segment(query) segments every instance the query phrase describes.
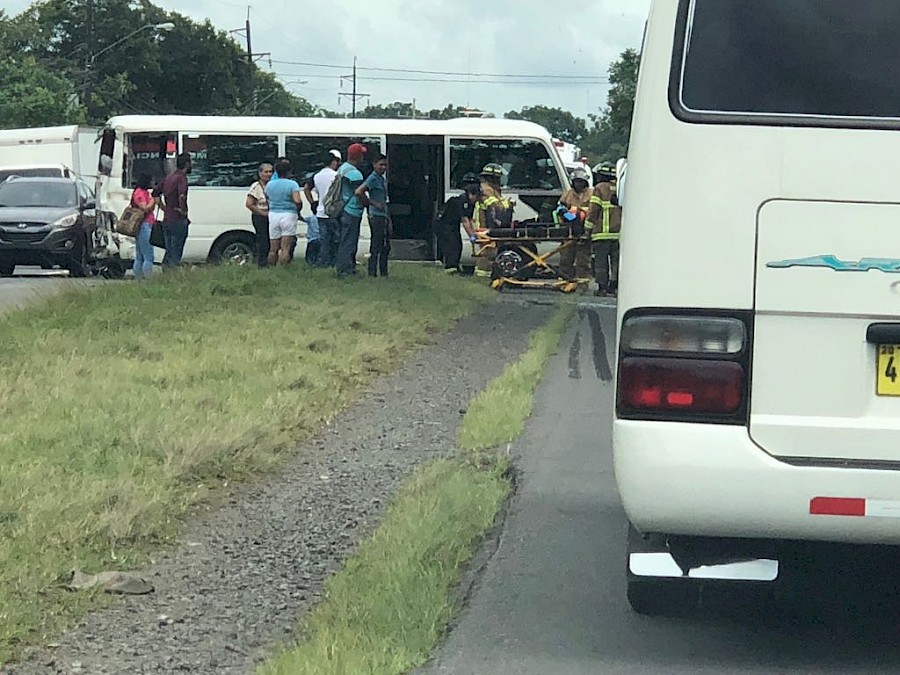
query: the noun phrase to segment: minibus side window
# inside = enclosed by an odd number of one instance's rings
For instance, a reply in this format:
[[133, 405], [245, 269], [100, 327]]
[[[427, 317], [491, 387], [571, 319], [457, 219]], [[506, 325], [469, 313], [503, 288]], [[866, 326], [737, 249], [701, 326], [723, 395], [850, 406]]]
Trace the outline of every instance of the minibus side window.
[[338, 150], [345, 160], [349, 145], [356, 142], [360, 142], [367, 147], [366, 159], [361, 167], [361, 171], [366, 175], [371, 172], [371, 158], [382, 152], [380, 138], [374, 137], [359, 138], [349, 137], [319, 136], [309, 135], [305, 136], [287, 136], [285, 140], [285, 154], [291, 161], [295, 180], [301, 180], [306, 176], [317, 172], [322, 169], [328, 152], [333, 149]]
[[451, 187], [461, 187], [465, 174], [470, 173], [478, 174], [487, 163], [498, 163], [506, 170], [501, 183], [504, 188], [519, 190], [552, 190], [561, 189], [559, 175], [554, 161], [548, 150], [540, 141], [533, 139], [450, 139]]
[[278, 155], [278, 135], [220, 135], [184, 134], [182, 140], [182, 151], [189, 153], [192, 159], [192, 171], [189, 177], [189, 184], [193, 186], [224, 187], [248, 187], [258, 178], [258, 166], [264, 162], [274, 162]]

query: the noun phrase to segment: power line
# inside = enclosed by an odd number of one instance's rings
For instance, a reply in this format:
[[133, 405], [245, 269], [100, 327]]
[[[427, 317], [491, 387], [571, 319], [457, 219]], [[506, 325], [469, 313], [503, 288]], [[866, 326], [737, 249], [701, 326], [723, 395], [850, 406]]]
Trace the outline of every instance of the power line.
[[[592, 82], [608, 83], [608, 78], [598, 76], [555, 74], [546, 74], [542, 75], [530, 74], [486, 73], [454, 71], [419, 70], [420, 69], [369, 67], [358, 66], [357, 69], [363, 71], [373, 71], [395, 73], [471, 77], [511, 78], [522, 79], [555, 80], [588, 80]], [[349, 66], [334, 64], [327, 64], [273, 59], [272, 64], [290, 65], [343, 70], [347, 70]], [[368, 76], [366, 79], [375, 79]]]
[[[540, 81], [494, 80], [480, 80], [471, 84], [500, 84], [522, 86], [566, 87], [586, 87], [602, 83], [598, 81], [558, 81], [554, 80]], [[465, 79], [434, 78], [377, 77], [373, 76], [358, 75], [358, 80], [363, 81], [403, 82], [422, 83], [471, 83]], [[276, 71], [274, 74], [279, 77], [296, 77], [316, 79], [335, 79], [333, 75], [286, 73]]]

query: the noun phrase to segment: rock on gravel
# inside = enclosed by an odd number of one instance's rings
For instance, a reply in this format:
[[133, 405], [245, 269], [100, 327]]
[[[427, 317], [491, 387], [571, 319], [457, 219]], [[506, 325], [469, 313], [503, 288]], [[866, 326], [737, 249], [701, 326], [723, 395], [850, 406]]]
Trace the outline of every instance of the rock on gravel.
[[140, 573], [157, 591], [152, 595], [126, 598], [88, 616], [75, 630], [57, 640], [53, 648], [32, 650], [22, 663], [2, 671], [11, 675], [29, 675], [78, 672], [93, 675], [186, 673], [249, 674], [275, 644], [290, 636], [298, 621], [322, 596], [324, 582], [375, 527], [392, 495], [414, 468], [453, 451], [457, 428], [469, 400], [526, 348], [528, 333], [547, 321], [555, 309], [549, 305], [505, 300], [488, 304], [458, 324], [435, 344], [415, 353], [400, 371], [375, 383], [365, 398], [339, 415], [333, 424], [299, 448], [296, 457], [278, 474], [236, 489], [225, 506], [186, 528], [182, 544], [160, 556], [156, 564]]

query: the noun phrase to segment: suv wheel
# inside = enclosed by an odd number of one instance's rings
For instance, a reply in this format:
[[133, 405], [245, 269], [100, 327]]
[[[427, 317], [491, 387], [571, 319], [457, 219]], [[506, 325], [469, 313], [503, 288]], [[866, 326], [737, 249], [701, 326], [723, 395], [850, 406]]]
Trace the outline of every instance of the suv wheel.
[[13, 276], [16, 266], [14, 262], [0, 261], [0, 277], [9, 277]]

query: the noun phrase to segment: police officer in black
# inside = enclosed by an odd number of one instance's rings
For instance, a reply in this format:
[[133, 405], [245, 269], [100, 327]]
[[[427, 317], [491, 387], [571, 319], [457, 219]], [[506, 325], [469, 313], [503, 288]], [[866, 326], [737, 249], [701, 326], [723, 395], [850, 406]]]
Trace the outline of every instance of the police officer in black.
[[461, 223], [470, 240], [474, 242], [474, 229], [472, 224], [474, 216], [474, 206], [478, 198], [480, 190], [480, 178], [475, 174], [470, 173], [465, 175], [463, 179], [463, 194], [451, 197], [444, 205], [437, 218], [437, 229], [445, 270], [449, 274], [455, 274], [461, 271], [460, 264], [463, 244], [459, 231]]

